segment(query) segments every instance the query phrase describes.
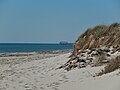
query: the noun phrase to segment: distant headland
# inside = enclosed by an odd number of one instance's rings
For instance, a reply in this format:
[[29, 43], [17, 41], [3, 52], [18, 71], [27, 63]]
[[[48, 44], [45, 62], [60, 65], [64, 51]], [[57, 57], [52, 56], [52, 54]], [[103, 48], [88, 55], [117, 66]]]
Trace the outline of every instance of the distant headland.
[[64, 45], [69, 44], [67, 41], [61, 41], [58, 43]]

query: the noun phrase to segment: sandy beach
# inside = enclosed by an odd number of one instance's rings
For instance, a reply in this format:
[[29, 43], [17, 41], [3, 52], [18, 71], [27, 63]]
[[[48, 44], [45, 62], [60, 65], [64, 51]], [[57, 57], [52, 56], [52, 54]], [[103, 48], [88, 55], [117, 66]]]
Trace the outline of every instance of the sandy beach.
[[67, 71], [63, 69], [57, 69], [58, 67], [62, 65], [67, 61], [68, 61], [70, 53], [65, 53], [57, 54], [59, 53], [55, 54], [34, 54], [27, 56], [14, 56], [0, 57], [0, 90], [119, 90], [120, 88], [119, 84], [120, 82], [120, 71], [118, 70], [115, 71], [111, 73], [100, 76], [94, 77], [96, 73], [98, 73], [103, 67], [104, 66], [96, 67], [92, 67], [88, 66], [84, 68], [80, 69], [76, 69], [69, 71]]
[[0, 90], [120, 90], [120, 0], [0, 0]]

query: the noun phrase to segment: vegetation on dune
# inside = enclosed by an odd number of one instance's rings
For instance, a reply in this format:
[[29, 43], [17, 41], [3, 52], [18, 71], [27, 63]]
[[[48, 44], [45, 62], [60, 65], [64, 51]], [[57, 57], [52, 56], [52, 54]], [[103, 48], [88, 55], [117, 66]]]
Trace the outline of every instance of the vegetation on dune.
[[113, 46], [117, 47], [115, 46], [120, 46], [120, 37], [119, 39], [120, 35], [120, 24], [116, 23], [111, 24], [110, 26], [104, 25], [99, 25], [93, 28], [90, 28], [86, 30], [86, 32], [81, 35], [76, 41], [74, 45], [74, 50], [73, 55], [76, 55], [78, 52], [78, 50], [82, 50], [96, 48], [100, 46], [101, 45], [106, 45]]
[[[100, 25], [93, 27], [95, 28], [90, 28], [86, 30], [86, 32], [79, 36], [79, 37], [76, 41], [74, 45], [74, 49], [71, 56], [70, 57], [69, 61], [68, 61], [63, 65], [59, 68], [63, 68], [68, 71], [75, 68], [83, 68], [89, 65], [92, 66], [97, 66], [106, 65], [103, 70], [99, 73], [97, 74], [100, 75], [104, 74], [109, 73], [119, 68], [120, 68], [120, 55], [119, 57], [118, 52], [120, 52], [120, 24], [118, 23], [114, 23], [110, 25]], [[116, 55], [115, 57], [117, 58], [113, 59], [114, 55]]]
[[120, 68], [120, 56], [119, 56], [114, 59], [112, 59], [109, 63], [108, 62], [104, 68], [104, 70], [103, 70], [97, 74], [99, 75], [97, 76], [100, 76], [104, 74], [112, 72]]

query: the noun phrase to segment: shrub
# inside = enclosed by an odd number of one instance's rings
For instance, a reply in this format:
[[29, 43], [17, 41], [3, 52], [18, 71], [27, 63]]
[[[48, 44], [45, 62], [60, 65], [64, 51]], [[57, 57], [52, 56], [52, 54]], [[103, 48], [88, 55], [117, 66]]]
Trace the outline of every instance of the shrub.
[[111, 60], [110, 63], [109, 63], [104, 67], [104, 71], [103, 69], [99, 74], [98, 72], [98, 76], [108, 73], [115, 71], [115, 70], [120, 68], [120, 56], [116, 57], [116, 58]]

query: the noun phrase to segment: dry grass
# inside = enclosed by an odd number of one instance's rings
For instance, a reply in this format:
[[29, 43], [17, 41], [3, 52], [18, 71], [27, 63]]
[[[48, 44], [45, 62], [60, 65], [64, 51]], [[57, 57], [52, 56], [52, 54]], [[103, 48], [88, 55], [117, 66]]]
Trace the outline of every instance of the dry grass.
[[99, 75], [97, 76], [100, 76], [104, 74], [112, 72], [120, 68], [120, 56], [116, 57], [116, 58], [111, 60], [111, 62], [107, 64], [104, 68], [104, 70], [103, 70], [97, 74]]
[[106, 63], [103, 62], [106, 60], [106, 56], [104, 55], [100, 55], [98, 59], [97, 61], [96, 59], [96, 62], [94, 66], [100, 66]]

